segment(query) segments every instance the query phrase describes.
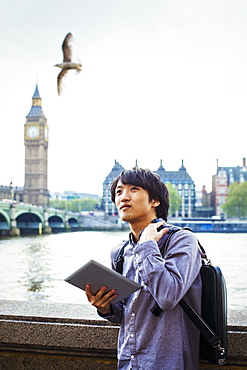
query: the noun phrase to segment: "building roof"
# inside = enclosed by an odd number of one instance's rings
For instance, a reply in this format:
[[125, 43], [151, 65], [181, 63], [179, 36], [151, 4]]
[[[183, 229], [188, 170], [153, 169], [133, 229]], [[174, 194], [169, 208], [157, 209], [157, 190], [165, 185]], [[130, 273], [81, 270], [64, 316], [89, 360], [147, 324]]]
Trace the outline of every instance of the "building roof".
[[221, 170], [222, 170], [226, 171], [228, 180], [228, 183], [239, 182], [247, 181], [247, 170], [246, 166], [241, 167], [239, 166], [235, 167], [218, 167], [217, 173]]
[[[26, 117], [28, 118], [33, 117], [39, 118], [41, 117], [45, 118], [45, 116], [42, 110], [41, 103], [41, 99], [39, 91], [37, 84], [35, 90], [35, 91], [32, 98], [32, 105], [30, 111]], [[38, 101], [39, 103], [38, 105], [34, 105], [34, 101]]]
[[[170, 182], [174, 184], [184, 183], [193, 184], [194, 184], [194, 182], [191, 178], [187, 172], [186, 168], [184, 166], [183, 161], [182, 159], [182, 164], [179, 170], [177, 171], [166, 171], [162, 164], [162, 160], [161, 159], [160, 166], [157, 171], [153, 172], [156, 173], [160, 176], [161, 180], [165, 183]], [[111, 171], [106, 178], [104, 182], [104, 184], [108, 184], [112, 182], [114, 178], [116, 178], [124, 169], [115, 159], [115, 164]]]
[[116, 178], [123, 170], [124, 172], [124, 168], [115, 160], [115, 164], [111, 171], [106, 178], [104, 182], [108, 182], [106, 183], [112, 182], [112, 180]]
[[42, 110], [42, 107], [36, 106], [32, 106], [30, 111], [26, 117], [41, 117], [45, 118], [45, 116]]
[[40, 94], [38, 89], [38, 85], [36, 85], [36, 88], [34, 93], [32, 99], [41, 99]]
[[155, 171], [161, 178], [161, 180], [165, 183], [169, 182], [177, 184], [186, 182], [189, 183], [194, 183], [193, 181], [187, 172], [182, 159], [182, 164], [179, 170], [180, 171], [166, 171], [162, 164], [162, 159], [161, 162], [160, 166], [157, 171]]

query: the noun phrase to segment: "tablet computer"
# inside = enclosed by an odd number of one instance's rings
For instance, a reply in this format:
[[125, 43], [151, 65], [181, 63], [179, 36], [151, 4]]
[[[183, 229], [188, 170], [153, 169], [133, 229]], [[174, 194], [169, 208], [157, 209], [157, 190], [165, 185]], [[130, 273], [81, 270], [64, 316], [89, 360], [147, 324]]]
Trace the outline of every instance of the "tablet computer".
[[87, 284], [91, 285], [91, 290], [93, 294], [96, 294], [99, 289], [104, 286], [107, 287], [107, 292], [111, 290], [111, 289], [115, 289], [118, 296], [111, 301], [112, 305], [122, 300], [128, 296], [142, 287], [141, 285], [133, 281], [111, 269], [101, 264], [94, 260], [90, 260], [89, 262], [84, 265], [65, 279], [65, 281], [81, 289], [85, 290]]

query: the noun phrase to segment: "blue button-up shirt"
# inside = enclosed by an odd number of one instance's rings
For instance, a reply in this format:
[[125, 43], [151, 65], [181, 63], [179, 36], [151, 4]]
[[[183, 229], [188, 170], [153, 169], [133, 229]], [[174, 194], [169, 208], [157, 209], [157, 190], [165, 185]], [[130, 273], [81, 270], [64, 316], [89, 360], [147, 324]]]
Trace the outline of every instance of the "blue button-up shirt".
[[[110, 321], [121, 324], [120, 328], [118, 346], [118, 368], [125, 370], [133, 369], [146, 370], [157, 370], [161, 369], [174, 370], [197, 370], [199, 362], [199, 332], [184, 312], [178, 303], [184, 296], [200, 314], [201, 302], [201, 282], [200, 275], [201, 259], [197, 241], [193, 233], [187, 230], [182, 230], [172, 235], [165, 257], [163, 259], [160, 253], [160, 247], [164, 244], [165, 236], [157, 243], [153, 240], [135, 244], [130, 235], [130, 242], [125, 249], [124, 256], [123, 275], [143, 285], [141, 290], [137, 291], [122, 302], [111, 306], [111, 314], [105, 318]], [[116, 269], [115, 261], [123, 242], [112, 250], [112, 268]], [[158, 317], [149, 311], [157, 302], [163, 311]]]

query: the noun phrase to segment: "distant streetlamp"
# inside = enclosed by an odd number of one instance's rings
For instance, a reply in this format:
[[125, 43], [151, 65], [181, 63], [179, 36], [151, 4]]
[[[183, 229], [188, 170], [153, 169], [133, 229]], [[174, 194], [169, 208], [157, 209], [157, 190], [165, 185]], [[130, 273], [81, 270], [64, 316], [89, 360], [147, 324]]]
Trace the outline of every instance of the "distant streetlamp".
[[12, 186], [13, 182], [12, 183], [12, 179], [11, 177], [11, 181], [9, 186], [10, 188], [11, 201], [13, 202], [14, 198], [14, 187]]

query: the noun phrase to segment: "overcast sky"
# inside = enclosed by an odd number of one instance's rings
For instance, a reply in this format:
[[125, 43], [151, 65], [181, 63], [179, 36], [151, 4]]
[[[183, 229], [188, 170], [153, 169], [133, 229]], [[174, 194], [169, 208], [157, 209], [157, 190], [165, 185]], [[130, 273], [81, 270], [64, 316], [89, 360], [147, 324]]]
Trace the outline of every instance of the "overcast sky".
[[[166, 170], [175, 171], [180, 168], [182, 160], [198, 191], [205, 184], [211, 191], [211, 179], [216, 171], [216, 159], [223, 166], [241, 166], [243, 157], [247, 156], [246, 140], [247, 100], [247, 0], [72, 0], [68, 1], [60, 0], [10, 0], [0, 3], [1, 56], [0, 110], [1, 124], [0, 154], [1, 160], [0, 184], [8, 185], [12, 177], [14, 185], [24, 186], [24, 125], [31, 106], [33, 93], [37, 82], [42, 100], [43, 108], [50, 129], [49, 150], [48, 188], [52, 191], [72, 190], [102, 195], [102, 183], [114, 165], [115, 158], [126, 170], [134, 165], [137, 158], [138, 166], [157, 170], [161, 159]], [[65, 81], [65, 89], [61, 96], [57, 96], [56, 81], [59, 69], [53, 65], [62, 61], [61, 43], [68, 32], [74, 35], [74, 55], [80, 59], [83, 66], [80, 74], [69, 73]]]

